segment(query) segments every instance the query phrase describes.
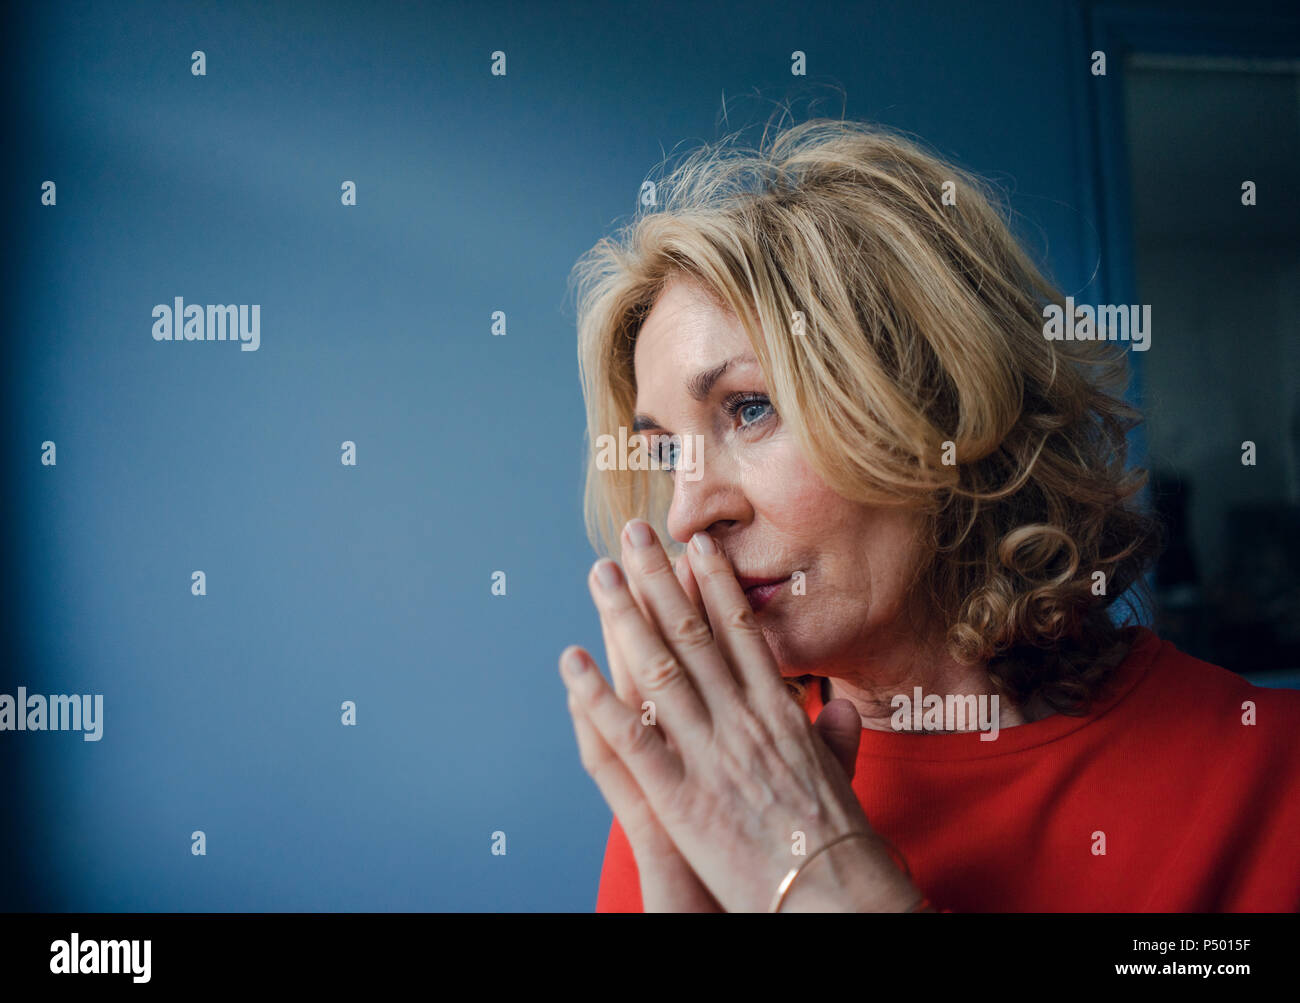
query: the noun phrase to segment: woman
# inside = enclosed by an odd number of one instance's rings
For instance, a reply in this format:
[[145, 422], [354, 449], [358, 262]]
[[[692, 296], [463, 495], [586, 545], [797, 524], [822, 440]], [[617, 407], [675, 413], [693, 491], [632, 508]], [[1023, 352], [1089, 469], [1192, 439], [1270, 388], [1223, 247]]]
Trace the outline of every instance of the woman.
[[[1045, 338], [1045, 308], [1063, 301], [1015, 243], [981, 182], [898, 135], [855, 123], [817, 120], [786, 130], [760, 151], [699, 150], [658, 187], [662, 206], [596, 246], [579, 264], [579, 353], [593, 449], [587, 480], [588, 526], [595, 544], [622, 561], [598, 560], [588, 581], [601, 619], [613, 687], [582, 648], [566, 648], [560, 662], [582, 761], [614, 812], [597, 910], [1134, 911], [1296, 910], [1300, 905], [1299, 693], [1259, 689], [1111, 617], [1113, 600], [1139, 581], [1158, 549], [1155, 525], [1132, 504], [1143, 475], [1125, 471], [1125, 437], [1138, 417], [1115, 396], [1123, 358], [1113, 344]], [[608, 446], [648, 438], [664, 468], [651, 471]]]

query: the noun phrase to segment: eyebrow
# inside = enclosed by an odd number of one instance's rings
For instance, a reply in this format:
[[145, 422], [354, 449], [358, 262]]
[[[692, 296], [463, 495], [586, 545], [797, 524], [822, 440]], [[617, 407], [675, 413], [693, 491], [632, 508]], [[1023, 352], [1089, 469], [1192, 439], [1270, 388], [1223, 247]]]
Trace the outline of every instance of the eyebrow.
[[[686, 390], [694, 400], [701, 403], [707, 400], [714, 386], [729, 369], [745, 363], [757, 363], [757, 358], [751, 353], [743, 353], [732, 357], [709, 369], [701, 371], [686, 381]], [[638, 413], [634, 417], [632, 428], [633, 433], [649, 429], [665, 427], [650, 415]]]

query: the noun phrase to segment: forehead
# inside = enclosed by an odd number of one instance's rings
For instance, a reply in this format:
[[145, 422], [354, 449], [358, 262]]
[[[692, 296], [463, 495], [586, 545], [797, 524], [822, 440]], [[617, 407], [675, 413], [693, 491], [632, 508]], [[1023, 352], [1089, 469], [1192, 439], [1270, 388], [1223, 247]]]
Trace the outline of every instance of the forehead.
[[647, 389], [666, 380], [680, 384], [683, 376], [705, 369], [750, 348], [748, 340], [737, 318], [713, 300], [701, 287], [687, 280], [678, 278], [671, 281], [660, 294], [637, 334], [634, 355], [636, 386]]

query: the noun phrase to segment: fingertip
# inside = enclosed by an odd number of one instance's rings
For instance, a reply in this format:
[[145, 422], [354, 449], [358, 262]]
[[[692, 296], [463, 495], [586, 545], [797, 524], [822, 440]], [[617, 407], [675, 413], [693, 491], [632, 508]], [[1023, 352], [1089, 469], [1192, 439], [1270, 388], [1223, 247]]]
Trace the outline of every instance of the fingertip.
[[609, 558], [601, 558], [594, 563], [588, 577], [589, 584], [594, 584], [606, 592], [615, 592], [624, 581], [624, 577], [618, 563]]
[[567, 678], [574, 678], [584, 673], [589, 666], [589, 661], [583, 649], [576, 645], [570, 645], [562, 651], [559, 661], [559, 667], [561, 674]]
[[699, 531], [692, 536], [690, 549], [692, 549], [702, 556], [707, 555], [714, 555], [720, 552], [715, 541], [706, 531]]

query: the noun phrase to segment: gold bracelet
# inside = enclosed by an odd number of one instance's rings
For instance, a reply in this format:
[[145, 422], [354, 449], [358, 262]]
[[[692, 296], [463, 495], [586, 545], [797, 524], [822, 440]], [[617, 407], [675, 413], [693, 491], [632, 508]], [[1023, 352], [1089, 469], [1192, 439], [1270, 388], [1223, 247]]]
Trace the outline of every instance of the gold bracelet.
[[[791, 869], [778, 886], [769, 910], [770, 914], [778, 912], [789, 890], [798, 874], [819, 854], [845, 840], [856, 837], [880, 839], [889, 850], [893, 859], [900, 864], [900, 869], [911, 879], [911, 873], [906, 861], [893, 844], [878, 833], [868, 833], [853, 831], [831, 840], [816, 851], [797, 867]], [[917, 911], [927, 903], [924, 897], [920, 903], [908, 912]]]

